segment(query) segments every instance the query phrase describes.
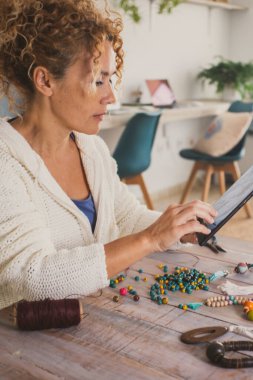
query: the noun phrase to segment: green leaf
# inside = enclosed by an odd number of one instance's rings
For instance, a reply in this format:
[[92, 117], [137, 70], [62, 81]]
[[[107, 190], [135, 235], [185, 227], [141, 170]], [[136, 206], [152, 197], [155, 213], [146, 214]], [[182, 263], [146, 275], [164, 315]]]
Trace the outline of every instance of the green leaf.
[[[116, 5], [122, 9], [135, 23], [139, 23], [141, 19], [141, 16], [139, 8], [135, 0], [115, 0]], [[172, 9], [181, 3], [186, 0], [145, 0], [149, 2], [157, 1], [158, 3], [158, 13], [161, 14], [167, 12], [167, 13], [171, 13]]]

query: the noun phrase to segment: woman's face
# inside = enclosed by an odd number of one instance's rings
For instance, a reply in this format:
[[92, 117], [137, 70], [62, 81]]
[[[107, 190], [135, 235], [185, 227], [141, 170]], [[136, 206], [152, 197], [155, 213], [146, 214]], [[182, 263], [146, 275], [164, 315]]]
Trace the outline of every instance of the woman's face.
[[92, 70], [93, 63], [85, 60], [84, 55], [79, 57], [75, 62], [66, 72], [63, 79], [54, 81], [53, 88], [53, 94], [50, 99], [52, 112], [58, 123], [69, 130], [74, 130], [88, 134], [96, 134], [99, 130], [99, 125], [107, 111], [107, 105], [115, 102], [115, 97], [111, 83], [112, 77], [115, 73], [115, 55], [110, 42], [106, 40], [103, 45], [103, 49], [102, 54], [99, 60], [99, 70], [94, 73]]

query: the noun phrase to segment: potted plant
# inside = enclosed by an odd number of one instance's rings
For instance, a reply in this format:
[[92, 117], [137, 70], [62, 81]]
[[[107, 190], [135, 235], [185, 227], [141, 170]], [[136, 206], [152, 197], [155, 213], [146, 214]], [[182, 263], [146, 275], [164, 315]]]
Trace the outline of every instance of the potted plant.
[[[139, 8], [136, 2], [136, 0], [115, 0], [116, 6], [120, 7], [132, 20], [136, 23], [140, 22], [141, 18], [141, 16]], [[166, 12], [169, 13], [173, 10], [172, 9], [185, 0], [147, 0], [145, 1], [149, 1], [150, 5], [151, 5], [156, 2], [158, 6], [158, 13], [161, 14]]]
[[239, 93], [242, 99], [253, 99], [253, 62], [246, 63], [233, 61], [222, 58], [220, 58], [219, 62], [201, 70], [198, 75], [198, 78], [202, 79], [207, 80], [209, 84], [215, 84], [217, 93], [221, 93], [225, 90], [229, 88]]

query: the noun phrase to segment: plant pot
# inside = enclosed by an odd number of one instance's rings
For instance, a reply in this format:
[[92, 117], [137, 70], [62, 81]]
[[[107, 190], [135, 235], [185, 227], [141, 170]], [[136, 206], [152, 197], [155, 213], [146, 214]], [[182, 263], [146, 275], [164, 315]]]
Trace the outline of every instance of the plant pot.
[[232, 102], [237, 100], [241, 100], [241, 96], [239, 92], [232, 87], [226, 86], [223, 91], [222, 96], [223, 100], [226, 101]]

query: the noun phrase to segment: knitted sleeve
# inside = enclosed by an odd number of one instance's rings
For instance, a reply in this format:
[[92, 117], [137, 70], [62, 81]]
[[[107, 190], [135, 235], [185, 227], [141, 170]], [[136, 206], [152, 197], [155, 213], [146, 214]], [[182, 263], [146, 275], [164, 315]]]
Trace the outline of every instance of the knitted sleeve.
[[32, 201], [27, 186], [27, 181], [23, 181], [18, 167], [14, 169], [12, 164], [1, 159], [0, 172], [0, 243], [0, 309], [20, 299], [35, 300], [48, 298], [59, 299], [70, 296], [87, 295], [108, 285], [104, 248], [102, 244], [92, 244], [88, 246], [56, 250], [52, 242], [45, 218], [38, 210]]

